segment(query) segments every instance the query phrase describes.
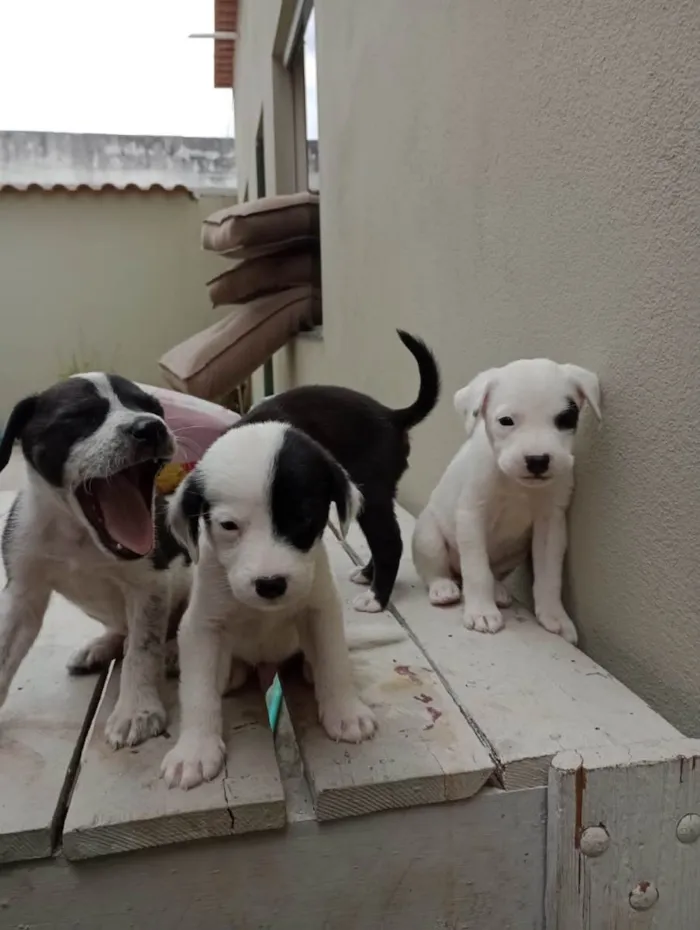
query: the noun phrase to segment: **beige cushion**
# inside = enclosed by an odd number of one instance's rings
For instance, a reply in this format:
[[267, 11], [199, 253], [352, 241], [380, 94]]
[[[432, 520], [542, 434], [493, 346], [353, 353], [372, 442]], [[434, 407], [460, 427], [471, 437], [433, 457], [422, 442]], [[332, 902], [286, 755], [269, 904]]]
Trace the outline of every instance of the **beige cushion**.
[[214, 213], [204, 220], [202, 228], [202, 248], [221, 253], [225, 253], [244, 247], [254, 247], [299, 237], [319, 237], [319, 194], [303, 192], [296, 194], [262, 198], [228, 207]]
[[261, 365], [300, 331], [311, 327], [320, 314], [320, 292], [308, 286], [287, 290], [238, 307], [225, 318], [171, 349], [160, 359], [159, 364], [167, 383], [178, 390], [214, 401], [222, 399], [250, 376]]
[[288, 239], [256, 245], [242, 246], [219, 253], [223, 257], [239, 260], [256, 258], [260, 256], [281, 253], [294, 250], [311, 249], [319, 249], [319, 236], [296, 236]]
[[231, 268], [208, 282], [210, 297], [214, 308], [222, 305], [243, 303], [261, 296], [297, 286], [310, 285], [320, 288], [320, 259], [318, 249], [301, 251], [296, 249], [281, 254], [263, 255], [256, 258], [239, 261]]

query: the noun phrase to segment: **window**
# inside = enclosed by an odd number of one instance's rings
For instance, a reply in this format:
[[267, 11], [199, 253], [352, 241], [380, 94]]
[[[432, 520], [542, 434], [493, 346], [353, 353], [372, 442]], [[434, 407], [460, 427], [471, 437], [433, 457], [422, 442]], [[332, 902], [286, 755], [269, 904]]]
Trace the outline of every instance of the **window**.
[[316, 48], [315, 10], [312, 9], [303, 37], [303, 55], [305, 110], [306, 171], [307, 184], [308, 190], [319, 192], [318, 112], [317, 81]]
[[[256, 136], [256, 147], [255, 151], [256, 165], [256, 177], [257, 197], [262, 198], [266, 196], [265, 150], [264, 131], [263, 115], [261, 115]], [[272, 358], [269, 358], [264, 364], [263, 370], [264, 386], [264, 394], [266, 397], [274, 394], [274, 370]]]
[[256, 179], [257, 197], [261, 198], [266, 196], [265, 152], [264, 136], [263, 117], [261, 115], [256, 137], [256, 147], [255, 151], [256, 161]]
[[292, 80], [296, 161], [296, 189], [319, 192], [319, 152], [315, 11], [312, 4], [300, 0], [289, 65]]

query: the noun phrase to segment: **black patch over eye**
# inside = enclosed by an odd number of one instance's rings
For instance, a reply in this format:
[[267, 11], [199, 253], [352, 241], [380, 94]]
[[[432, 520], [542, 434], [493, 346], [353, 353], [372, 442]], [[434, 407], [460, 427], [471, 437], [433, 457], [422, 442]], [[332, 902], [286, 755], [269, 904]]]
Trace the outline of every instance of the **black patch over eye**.
[[327, 455], [312, 439], [290, 427], [286, 432], [275, 462], [270, 494], [270, 506], [274, 536], [302, 552], [308, 552], [322, 536], [327, 523], [333, 491], [332, 484], [332, 472]]
[[554, 419], [554, 423], [556, 428], [561, 431], [575, 431], [577, 427], [579, 418], [579, 410], [574, 401], [570, 399], [567, 408], [556, 415]]
[[512, 418], [508, 416], [504, 416], [497, 419], [500, 425], [506, 427], [510, 427], [514, 426], [514, 422]]
[[239, 529], [238, 524], [233, 521], [221, 521], [219, 525], [224, 530], [228, 532], [233, 532]]

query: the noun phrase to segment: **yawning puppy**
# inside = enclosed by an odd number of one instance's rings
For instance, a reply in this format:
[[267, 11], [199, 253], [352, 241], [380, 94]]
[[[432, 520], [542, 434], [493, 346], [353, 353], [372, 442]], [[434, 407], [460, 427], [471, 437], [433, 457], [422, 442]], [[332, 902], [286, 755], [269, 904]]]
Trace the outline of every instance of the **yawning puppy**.
[[359, 492], [336, 461], [309, 437], [284, 423], [238, 424], [211, 446], [198, 465], [173, 496], [170, 508], [171, 527], [177, 538], [189, 548], [195, 563], [192, 594], [179, 631], [181, 731], [177, 744], [166, 756], [161, 770], [169, 786], [192, 787], [217, 775], [223, 763], [225, 750], [222, 740], [222, 694], [244, 682], [249, 668], [267, 663], [280, 664], [301, 651], [311, 669], [322, 726], [332, 739], [357, 742], [373, 736], [376, 725], [372, 711], [360, 700], [352, 679], [341, 604], [322, 539], [331, 503], [335, 504], [343, 529], [354, 518], [361, 501]]
[[189, 592], [190, 560], [165, 528], [163, 502], [154, 491], [157, 470], [174, 454], [175, 440], [164, 420], [162, 406], [155, 397], [122, 377], [96, 373], [73, 377], [16, 404], [0, 444], [0, 471], [7, 465], [14, 441], [19, 439], [27, 466], [28, 485], [16, 497], [7, 519], [1, 548], [9, 582], [0, 594], [0, 707], [4, 702], [13, 677], [40, 630], [51, 593], [57, 591], [107, 627], [107, 632], [81, 650], [68, 666], [73, 673], [91, 672], [124, 655], [119, 698], [105, 728], [111, 746], [133, 745], [164, 731], [165, 713], [158, 690], [163, 668], [163, 647], [169, 623], [177, 624]]
[[468, 629], [494, 633], [504, 626], [499, 606], [508, 606], [511, 598], [500, 582], [525, 560], [530, 543], [532, 547], [536, 617], [544, 628], [575, 644], [577, 632], [561, 603], [561, 573], [566, 544], [566, 511], [573, 488], [573, 446], [580, 410], [586, 399], [600, 420], [600, 389], [596, 375], [574, 365], [561, 365], [546, 359], [518, 360], [502, 368], [485, 371], [454, 396], [455, 409], [465, 418], [467, 440], [446, 470], [417, 521], [413, 539], [413, 564], [428, 588], [432, 604], [443, 605], [459, 602], [461, 582], [464, 598], [464, 622]]

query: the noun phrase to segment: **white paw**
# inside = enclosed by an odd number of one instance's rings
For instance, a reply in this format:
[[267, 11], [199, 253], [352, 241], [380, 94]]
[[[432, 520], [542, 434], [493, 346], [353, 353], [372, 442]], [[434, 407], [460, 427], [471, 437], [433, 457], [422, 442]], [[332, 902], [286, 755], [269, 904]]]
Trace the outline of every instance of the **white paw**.
[[362, 566], [358, 566], [352, 570], [349, 576], [350, 581], [356, 584], [361, 585], [369, 585], [370, 581], [368, 577], [364, 574]]
[[509, 608], [512, 604], [512, 596], [505, 586], [500, 582], [495, 582], [495, 602], [498, 607], [503, 608]]
[[112, 660], [121, 659], [123, 655], [124, 637], [117, 634], [106, 634], [90, 641], [83, 647], [77, 650], [69, 659], [66, 667], [71, 675], [78, 675], [94, 673], [102, 670], [108, 667]]
[[459, 587], [453, 580], [444, 578], [433, 581], [429, 587], [429, 597], [430, 603], [436, 606], [446, 606], [451, 604], [458, 603], [461, 599], [461, 592]]
[[205, 733], [197, 731], [185, 731], [180, 736], [175, 746], [164, 757], [161, 767], [161, 774], [169, 788], [179, 787], [185, 790], [195, 787], [205, 781], [209, 781], [216, 777], [223, 767], [225, 756], [225, 747], [222, 739], [215, 734]]
[[318, 709], [321, 723], [326, 733], [332, 740], [353, 743], [359, 743], [372, 737], [377, 730], [377, 722], [373, 712], [357, 695], [342, 699], [331, 699]]
[[120, 697], [105, 726], [105, 735], [108, 743], [115, 749], [125, 746], [133, 746], [143, 742], [164, 732], [166, 723], [166, 712], [161, 702], [155, 698], [138, 703], [133, 703]]
[[504, 626], [504, 620], [500, 611], [495, 604], [491, 605], [465, 605], [463, 622], [466, 628], [477, 632], [494, 634], [500, 631]]
[[551, 610], [543, 610], [537, 611], [536, 616], [539, 623], [548, 631], [554, 634], [559, 635], [567, 642], [576, 645], [578, 641], [578, 636], [576, 628], [573, 622], [568, 616], [562, 606]]
[[353, 606], [355, 610], [362, 612], [374, 613], [382, 611], [382, 607], [377, 600], [372, 590], [368, 590], [360, 593], [353, 600]]

